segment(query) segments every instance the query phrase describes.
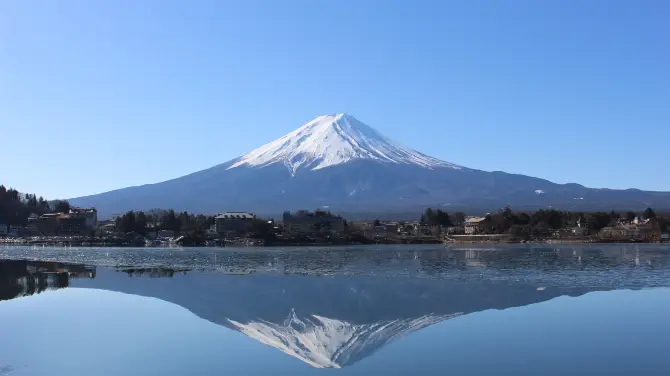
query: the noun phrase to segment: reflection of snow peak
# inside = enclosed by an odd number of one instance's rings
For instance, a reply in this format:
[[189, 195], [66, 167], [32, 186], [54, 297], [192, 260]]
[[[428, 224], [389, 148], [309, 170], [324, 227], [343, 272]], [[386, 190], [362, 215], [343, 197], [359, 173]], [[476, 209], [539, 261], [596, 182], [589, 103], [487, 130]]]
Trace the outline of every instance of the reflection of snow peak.
[[359, 359], [358, 355], [369, 355], [380, 347], [412, 332], [444, 320], [460, 315], [461, 314], [445, 315], [426, 315], [418, 318], [387, 321], [361, 325], [354, 325], [346, 322], [313, 315], [301, 320], [293, 310], [282, 325], [266, 321], [252, 322], [245, 324], [229, 320], [236, 328], [246, 335], [267, 345], [272, 346], [317, 368], [340, 368], [354, 362]]

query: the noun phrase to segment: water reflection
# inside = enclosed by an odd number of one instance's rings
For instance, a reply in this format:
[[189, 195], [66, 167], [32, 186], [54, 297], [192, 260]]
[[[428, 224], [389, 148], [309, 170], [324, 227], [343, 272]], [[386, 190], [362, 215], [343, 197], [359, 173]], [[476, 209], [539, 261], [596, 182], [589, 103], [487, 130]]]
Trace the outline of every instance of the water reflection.
[[68, 287], [72, 278], [95, 278], [96, 271], [94, 267], [77, 264], [72, 264], [53, 262], [48, 262], [17, 260], [0, 260], [0, 301], [40, 293], [48, 289], [58, 289]]
[[124, 272], [130, 277], [141, 277], [146, 276], [152, 278], [165, 278], [163, 277], [171, 278], [177, 273], [185, 274], [190, 269], [178, 269], [162, 267], [145, 267], [141, 268], [127, 267], [117, 267], [116, 271]]
[[[70, 287], [106, 290], [160, 299], [184, 307], [199, 317], [276, 349], [316, 368], [349, 368], [410, 334], [420, 332], [476, 313], [527, 306], [565, 296], [578, 297], [590, 292], [669, 285], [670, 281], [670, 254], [666, 248], [615, 247], [511, 248], [497, 249], [466, 248], [417, 251], [401, 249], [382, 252], [376, 249], [342, 250], [322, 250], [310, 253], [288, 250], [273, 252], [218, 252], [214, 266], [197, 270], [174, 266], [106, 267], [91, 270], [94, 279], [68, 279]], [[2, 290], [21, 275], [6, 279], [3, 271], [26, 261], [1, 261]], [[42, 262], [33, 267], [13, 267], [17, 270], [61, 270], [63, 264]], [[86, 270], [85, 265], [69, 265], [67, 272]], [[199, 257], [212, 256], [203, 250]]]
[[121, 265], [131, 268], [152, 268], [160, 265], [177, 269], [216, 271], [233, 274], [247, 274], [257, 272], [271, 272], [293, 274], [344, 274], [386, 276], [394, 277], [401, 275], [444, 278], [453, 276], [455, 272], [478, 274], [483, 272], [488, 276], [509, 271], [521, 271], [525, 269], [544, 272], [558, 272], [601, 269], [606, 266], [620, 269], [631, 266], [667, 269], [670, 260], [667, 256], [670, 246], [649, 244], [631, 245], [608, 245], [594, 244], [585, 246], [517, 245], [488, 247], [466, 246], [445, 247], [441, 245], [427, 246], [369, 246], [338, 248], [276, 248], [263, 251], [251, 250], [247, 248], [184, 249], [146, 248], [137, 249], [0, 247], [0, 259], [48, 259], [63, 262], [89, 264], [116, 268]]

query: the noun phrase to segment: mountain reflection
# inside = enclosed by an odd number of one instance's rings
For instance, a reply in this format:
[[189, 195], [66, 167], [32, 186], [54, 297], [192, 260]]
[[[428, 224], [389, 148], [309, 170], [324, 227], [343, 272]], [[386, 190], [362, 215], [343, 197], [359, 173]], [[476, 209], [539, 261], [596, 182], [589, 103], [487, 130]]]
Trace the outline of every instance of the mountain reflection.
[[[338, 368], [351, 365], [369, 356], [388, 344], [412, 333], [456, 317], [486, 310], [519, 307], [549, 300], [561, 296], [579, 296], [592, 291], [668, 285], [670, 278], [670, 259], [668, 250], [620, 247], [508, 248], [488, 249], [464, 248], [420, 251], [406, 250], [383, 251], [366, 249], [351, 250], [256, 252], [217, 253], [216, 267], [198, 271], [166, 267], [138, 267], [98, 268], [95, 279], [71, 280], [71, 286], [102, 289], [156, 298], [182, 306], [202, 318], [239, 332], [259, 342], [277, 349], [315, 367]], [[2, 262], [2, 290], [7, 290], [5, 274], [9, 262]], [[244, 275], [224, 273], [220, 271], [246, 271]], [[57, 270], [56, 263], [41, 263]]]
[[0, 301], [40, 293], [49, 289], [58, 289], [68, 287], [72, 278], [95, 278], [96, 272], [95, 267], [86, 266], [78, 264], [74, 264], [51, 262], [16, 260], [0, 260]]
[[126, 267], [119, 267], [115, 270], [126, 273], [130, 277], [141, 277], [146, 276], [152, 278], [165, 278], [163, 277], [171, 278], [177, 273], [186, 274], [190, 269], [177, 269], [162, 267], [144, 267], [140, 268]]

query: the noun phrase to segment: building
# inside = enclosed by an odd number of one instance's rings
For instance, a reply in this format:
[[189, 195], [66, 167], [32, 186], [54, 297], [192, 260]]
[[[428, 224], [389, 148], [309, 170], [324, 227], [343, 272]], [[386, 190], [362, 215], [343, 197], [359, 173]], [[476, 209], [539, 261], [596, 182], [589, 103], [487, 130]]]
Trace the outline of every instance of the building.
[[648, 240], [659, 239], [661, 235], [660, 229], [654, 227], [650, 219], [643, 219], [636, 217], [631, 221], [626, 221], [620, 220], [613, 225], [605, 227], [600, 231], [599, 235], [602, 239], [613, 240]]
[[572, 235], [578, 237], [580, 237], [587, 236], [589, 232], [588, 229], [588, 225], [586, 220], [582, 217], [577, 220], [576, 226], [571, 229]]
[[443, 234], [452, 235], [464, 234], [465, 232], [464, 227], [460, 226], [448, 226], [443, 233]]
[[636, 225], [644, 225], [649, 224], [651, 220], [649, 219], [643, 219], [639, 217], [636, 216], [633, 220], [632, 223]]
[[480, 234], [483, 230], [483, 225], [486, 218], [484, 217], [472, 217], [467, 219], [466, 220], [464, 226], [464, 231], [466, 235], [473, 235]]
[[70, 217], [75, 218], [84, 218], [84, 226], [88, 229], [94, 229], [98, 226], [98, 222], [97, 211], [95, 208], [84, 208], [72, 207], [68, 213]]
[[588, 235], [588, 229], [585, 227], [580, 226], [576, 226], [576, 227], [571, 228], [571, 235], [574, 236], [579, 237], [583, 237]]
[[403, 223], [399, 225], [398, 233], [402, 236], [409, 236], [413, 235], [414, 231], [414, 225], [411, 223]]
[[371, 230], [372, 237], [379, 238], [386, 238], [388, 235], [388, 231], [387, 227], [383, 225], [378, 225], [380, 226], [372, 226], [372, 232]]
[[398, 233], [400, 228], [400, 224], [397, 222], [385, 222], [381, 224], [385, 226], [386, 226], [389, 233], [390, 232]]
[[93, 208], [93, 212], [82, 212], [75, 211], [72, 215], [70, 211], [68, 214], [60, 213], [50, 213], [39, 216], [31, 215], [28, 219], [28, 224], [26, 228], [27, 233], [38, 234], [45, 236], [53, 236], [62, 235], [66, 236], [77, 235], [90, 235], [97, 224], [97, 214]]
[[316, 215], [312, 213], [300, 212], [293, 214], [287, 211], [283, 215], [283, 222], [284, 230], [291, 234], [304, 234], [330, 232], [331, 233], [341, 233], [344, 229], [344, 219], [338, 216], [334, 216], [329, 214], [323, 215]]
[[11, 236], [17, 236], [22, 235], [22, 234], [24, 230], [26, 228], [20, 225], [9, 225], [8, 228], [8, 235]]
[[217, 235], [217, 232], [216, 223], [214, 223], [208, 228], [207, 233], [209, 235], [213, 236]]
[[608, 226], [601, 229], [599, 236], [604, 239], [631, 239], [637, 237], [637, 226], [630, 224], [625, 224], [619, 223], [613, 226]]
[[381, 224], [386, 228], [386, 236], [389, 237], [397, 237], [399, 232], [399, 224], [396, 222], [388, 222], [390, 223], [385, 223]]
[[160, 230], [156, 232], [156, 238], [161, 239], [172, 239], [176, 237], [175, 231], [171, 230]]
[[659, 239], [661, 234], [660, 229], [654, 229], [653, 225], [649, 222], [645, 222], [644, 224], [638, 226], [638, 235], [640, 239], [648, 240], [655, 239]]
[[26, 231], [31, 234], [38, 234], [39, 230], [38, 225], [39, 217], [37, 214], [33, 213], [28, 217], [28, 222], [26, 227]]
[[102, 236], [107, 235], [111, 235], [116, 233], [116, 224], [110, 221], [100, 222], [97, 229], [97, 233]]
[[575, 226], [577, 227], [568, 227], [557, 229], [552, 232], [554, 238], [579, 238], [588, 235], [588, 230], [584, 227]]
[[379, 223], [376, 225], [372, 223], [368, 223], [364, 228], [364, 235], [369, 238], [393, 238], [398, 236], [398, 223], [394, 222], [389, 223]]
[[7, 236], [8, 232], [8, 226], [5, 224], [0, 224], [0, 236]]
[[86, 218], [77, 216], [65, 215], [61, 215], [57, 221], [57, 235], [86, 235], [92, 230], [87, 225]]
[[225, 212], [215, 217], [216, 232], [219, 234], [225, 234], [233, 232], [248, 232], [256, 218], [254, 214], [246, 212]]
[[633, 239], [637, 240], [654, 238], [655, 234], [651, 225], [648, 224], [638, 225], [634, 223], [619, 223], [614, 226], [609, 226], [602, 229], [599, 234], [602, 239], [620, 240], [629, 239]]
[[64, 214], [61, 213], [50, 213], [41, 215], [37, 218], [33, 219], [33, 223], [28, 225], [32, 228], [36, 228], [38, 233], [45, 236], [53, 236], [57, 235], [59, 226], [58, 221], [60, 216]]
[[387, 238], [388, 236], [388, 229], [386, 226], [382, 225], [368, 225], [364, 227], [364, 235], [369, 238]]
[[433, 226], [417, 223], [413, 225], [413, 235], [418, 237], [423, 236], [433, 236], [435, 233], [433, 227]]

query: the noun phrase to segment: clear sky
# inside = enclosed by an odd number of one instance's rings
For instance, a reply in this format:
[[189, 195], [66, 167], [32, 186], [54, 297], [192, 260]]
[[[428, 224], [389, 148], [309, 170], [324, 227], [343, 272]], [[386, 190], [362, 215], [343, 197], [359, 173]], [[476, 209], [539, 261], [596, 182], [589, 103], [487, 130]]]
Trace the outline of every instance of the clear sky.
[[294, 129], [318, 115], [346, 112], [394, 139], [432, 156], [473, 168], [521, 173], [560, 182], [575, 182], [594, 187], [670, 190], [670, 1], [563, 0], [478, 1], [474, 0], [397, 1], [385, 0], [302, 0], [178, 1], [174, 0], [54, 1], [1, 1], [0, 13], [0, 183], [50, 198], [69, 198], [128, 186], [162, 181], [228, 161]]

